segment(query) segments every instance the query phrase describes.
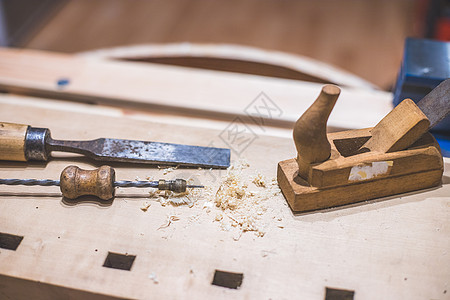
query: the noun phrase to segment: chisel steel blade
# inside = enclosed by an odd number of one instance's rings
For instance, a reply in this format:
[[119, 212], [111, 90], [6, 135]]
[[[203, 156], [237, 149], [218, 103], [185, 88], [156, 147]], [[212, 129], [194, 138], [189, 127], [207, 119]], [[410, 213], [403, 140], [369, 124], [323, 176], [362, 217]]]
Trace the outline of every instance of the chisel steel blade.
[[182, 166], [212, 168], [227, 168], [230, 164], [230, 149], [222, 148], [195, 146], [166, 143], [129, 140], [102, 138], [89, 141], [67, 141], [48, 139], [47, 144], [50, 151], [60, 151], [78, 153], [85, 155], [95, 160], [103, 161], [118, 162], [144, 163], [149, 164], [169, 166]]
[[434, 89], [421, 100], [417, 104], [417, 105], [425, 115], [426, 115], [430, 122], [429, 128], [432, 128], [445, 118], [450, 112], [450, 79], [447, 79], [442, 82]]
[[111, 160], [123, 162], [146, 162], [154, 164], [169, 165], [191, 166], [212, 167], [220, 167], [225, 168], [229, 166], [230, 162], [230, 149], [184, 145], [167, 143], [111, 139], [103, 139], [103, 146], [100, 152], [94, 153], [98, 160]]

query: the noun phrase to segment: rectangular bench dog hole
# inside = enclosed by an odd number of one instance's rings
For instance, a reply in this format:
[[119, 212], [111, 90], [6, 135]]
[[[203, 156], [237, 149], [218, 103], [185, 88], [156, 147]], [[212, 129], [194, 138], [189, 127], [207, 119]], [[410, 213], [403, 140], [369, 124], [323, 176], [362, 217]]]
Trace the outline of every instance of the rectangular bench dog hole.
[[18, 247], [23, 239], [23, 236], [19, 236], [0, 232], [0, 248], [5, 249], [11, 250], [15, 251]]
[[235, 273], [217, 270], [215, 270], [215, 272], [213, 280], [212, 285], [215, 285], [233, 289], [237, 289], [241, 286], [243, 279], [243, 274], [241, 273]]
[[353, 300], [354, 298], [354, 291], [350, 290], [346, 290], [333, 288], [326, 287], [326, 293], [325, 300]]
[[103, 265], [105, 267], [129, 271], [131, 268], [136, 257], [135, 255], [122, 254], [110, 252], [108, 252], [108, 254]]

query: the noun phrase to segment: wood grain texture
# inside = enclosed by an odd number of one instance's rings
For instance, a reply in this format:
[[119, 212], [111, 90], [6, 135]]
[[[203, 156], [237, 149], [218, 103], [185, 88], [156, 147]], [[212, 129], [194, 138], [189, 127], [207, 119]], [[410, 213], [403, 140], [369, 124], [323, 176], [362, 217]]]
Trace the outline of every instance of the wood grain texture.
[[0, 122], [0, 160], [26, 161], [25, 154], [25, 138], [28, 126], [28, 125]]
[[[439, 145], [429, 133], [417, 143], [415, 148], [381, 155], [378, 153], [369, 152], [348, 157], [339, 156], [337, 155], [328, 161], [317, 165], [311, 166], [309, 181], [312, 186], [321, 187], [326, 187], [344, 185], [355, 182], [350, 179], [353, 167], [358, 166], [372, 166], [374, 162], [388, 162], [388, 169], [383, 173], [377, 174], [376, 178], [399, 176], [411, 173], [423, 172], [432, 169], [442, 169], [442, 158], [439, 149]], [[365, 191], [369, 194], [369, 190]]]
[[309, 169], [311, 164], [319, 163], [329, 159], [331, 152], [331, 146], [327, 138], [326, 129], [329, 116], [339, 96], [340, 92], [339, 87], [332, 85], [325, 85], [322, 89], [319, 95], [315, 101], [300, 117], [295, 124], [293, 131], [293, 138], [298, 153], [297, 158], [299, 169], [299, 173], [304, 179], [308, 180]]
[[[233, 121], [238, 115], [241, 119], [255, 123], [251, 118], [254, 113], [261, 124], [288, 128], [292, 128], [299, 115], [307, 109], [317, 96], [323, 85], [298, 81], [224, 72], [202, 70], [179, 67], [127, 62], [105, 61], [48, 52], [12, 49], [0, 49], [0, 89], [10, 92], [78, 101], [105, 104], [150, 111], [168, 111], [180, 115], [201, 116], [205, 118]], [[380, 91], [343, 88], [340, 99], [328, 121], [329, 127], [344, 128], [360, 128], [373, 126], [392, 109], [391, 98], [393, 94]], [[60, 79], [65, 84], [57, 84]], [[271, 110], [277, 106], [276, 113]], [[350, 111], [353, 117], [347, 117]]]
[[297, 157], [297, 167], [293, 164], [292, 159], [281, 161], [278, 165], [277, 177], [280, 187], [293, 210], [299, 212], [322, 209], [342, 205], [433, 187], [439, 185], [443, 170], [443, 160], [439, 145], [429, 132], [416, 142], [413, 147], [391, 153], [369, 152], [360, 153], [356, 141], [361, 141], [371, 137], [372, 128], [331, 133], [327, 135], [331, 148], [331, 157], [325, 161], [306, 165], [304, 171]]
[[372, 130], [371, 134], [372, 136], [363, 147], [374, 151], [385, 153], [399, 151], [407, 148], [420, 138], [423, 134], [427, 132], [430, 124], [430, 122], [425, 114], [417, 106], [411, 99], [405, 99], [380, 121]]
[[257, 75], [321, 83], [330, 83], [342, 86], [365, 89], [377, 89], [374, 85], [362, 79], [355, 75], [319, 61], [307, 57], [275, 51], [271, 51], [245, 46], [222, 44], [209, 44], [176, 43], [172, 44], [157, 44], [135, 45], [94, 50], [77, 54], [85, 57], [107, 59], [115, 59], [173, 65], [206, 69]]
[[223, 43], [245, 45], [303, 55], [347, 70], [383, 88], [390, 88], [394, 83], [402, 60], [404, 38], [417, 35], [415, 20], [416, 1], [405, 0], [393, 1], [388, 0], [372, 1], [347, 0], [343, 1], [324, 0], [320, 1], [296, 0], [239, 0], [225, 1], [189, 0], [166, 1], [162, 0], [144, 1], [101, 0], [95, 1], [79, 0], [72, 1], [26, 45], [31, 48], [67, 52], [77, 52], [109, 47], [148, 43], [173, 43], [180, 42], [203, 43]]
[[290, 206], [294, 212], [305, 212], [335, 207], [364, 201], [389, 196], [430, 188], [440, 185], [442, 176], [442, 170], [438, 169], [424, 171], [397, 176], [380, 178], [375, 180], [349, 185], [341, 185], [329, 188], [320, 188], [308, 185], [309, 183], [298, 177], [298, 169], [293, 158], [289, 160], [281, 161], [278, 166], [278, 182]]
[[[428, 190], [312, 214], [294, 215], [282, 195], [277, 195], [267, 201], [266, 235], [260, 239], [247, 231], [235, 242], [233, 228], [225, 232], [215, 220], [216, 212], [214, 206], [208, 214], [202, 200], [191, 208], [184, 206], [164, 206], [152, 201], [147, 213], [140, 209], [146, 203], [149, 190], [141, 189], [132, 193], [119, 189], [111, 205], [102, 206], [89, 202], [63, 203], [57, 187], [2, 187], [0, 194], [0, 232], [25, 236], [17, 251], [0, 250], [0, 296], [26, 300], [36, 295], [61, 298], [72, 296], [87, 298], [84, 293], [142, 299], [154, 298], [237, 299], [284, 298], [324, 299], [326, 286], [354, 291], [360, 299], [443, 299], [448, 293], [448, 283], [450, 258], [447, 251], [450, 247], [449, 205], [450, 185], [450, 161], [446, 158], [443, 185]], [[0, 97], [0, 118], [5, 121], [26, 123], [35, 126], [51, 128], [54, 138], [71, 137], [82, 140], [104, 136], [206, 145], [213, 141], [216, 146], [222, 145], [218, 136], [228, 124], [209, 122], [193, 127], [183, 124], [154, 116], [83, 104], [6, 95]], [[251, 174], [258, 171], [269, 179], [275, 177], [277, 163], [287, 157], [295, 157], [296, 152], [291, 137], [283, 138], [271, 136], [255, 129], [259, 136], [241, 155], [249, 160]], [[0, 177], [57, 178], [64, 167], [75, 162], [82, 168], [93, 168], [92, 163], [84, 158], [63, 156], [44, 165], [0, 163]], [[102, 267], [108, 251], [137, 255], [131, 272]], [[211, 285], [215, 269], [245, 274], [240, 289], [234, 290]], [[163, 170], [115, 165], [118, 179], [130, 179], [162, 176]], [[193, 176], [206, 185], [213, 184], [213, 174], [216, 178], [225, 175], [218, 170], [180, 170], [165, 176]], [[159, 229], [172, 214], [180, 219], [166, 228]], [[157, 274], [158, 284], [148, 277]]]
[[75, 199], [81, 196], [95, 196], [103, 200], [109, 200], [113, 198], [115, 193], [114, 180], [115, 182], [115, 173], [114, 169], [108, 166], [102, 166], [97, 169], [91, 170], [85, 170], [81, 169], [76, 166], [68, 166], [61, 172], [60, 179], [60, 188], [63, 196], [69, 199]]

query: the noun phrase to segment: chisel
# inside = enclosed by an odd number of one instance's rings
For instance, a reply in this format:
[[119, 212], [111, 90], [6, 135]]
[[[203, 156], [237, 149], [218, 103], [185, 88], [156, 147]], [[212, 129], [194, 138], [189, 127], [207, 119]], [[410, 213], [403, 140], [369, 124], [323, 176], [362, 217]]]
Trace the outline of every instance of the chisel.
[[38, 179], [0, 179], [0, 184], [8, 185], [45, 186], [59, 186], [63, 196], [69, 199], [75, 199], [79, 197], [88, 195], [97, 197], [103, 200], [108, 200], [113, 198], [115, 193], [115, 187], [134, 187], [143, 188], [147, 187], [156, 188], [160, 190], [167, 190], [179, 193], [185, 192], [187, 188], [202, 188], [205, 186], [199, 185], [188, 185], [184, 179], [167, 180], [161, 179], [157, 181], [115, 181], [115, 170], [107, 165], [94, 170], [85, 170], [81, 169], [76, 166], [68, 166], [62, 172], [60, 176], [60, 180]]
[[230, 149], [222, 148], [194, 146], [178, 144], [118, 139], [102, 138], [86, 141], [78, 141], [56, 140], [52, 139], [49, 128], [39, 128], [26, 125], [0, 122], [0, 160], [25, 161], [47, 161], [52, 151], [58, 151], [82, 154], [92, 159], [100, 161], [142, 163], [169, 166], [180, 166], [214, 168], [228, 168], [230, 163]]

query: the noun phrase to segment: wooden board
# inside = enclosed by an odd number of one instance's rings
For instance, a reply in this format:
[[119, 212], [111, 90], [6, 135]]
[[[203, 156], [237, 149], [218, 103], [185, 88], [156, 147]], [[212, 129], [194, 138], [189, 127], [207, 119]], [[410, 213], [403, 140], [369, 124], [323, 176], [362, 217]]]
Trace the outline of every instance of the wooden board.
[[[256, 122], [289, 128], [317, 97], [323, 85], [300, 81], [215, 71], [211, 71], [146, 63], [137, 63], [99, 60], [40, 51], [9, 49], [0, 49], [0, 90], [18, 93], [87, 102], [101, 103], [111, 105], [136, 108], [151, 111], [168, 111], [179, 114], [200, 115], [207, 118], [233, 120], [237, 116], [248, 119], [256, 114]], [[328, 125], [335, 128], [353, 129], [373, 126], [392, 109], [392, 94], [387, 92], [359, 89], [343, 88], [340, 98], [330, 117]], [[351, 111], [351, 118], [347, 115]]]
[[77, 54], [85, 56], [108, 59], [115, 59], [152, 62], [171, 65], [176, 65], [213, 70], [218, 70], [283, 78], [322, 83], [331, 83], [349, 87], [365, 89], [377, 89], [374, 85], [350, 73], [319, 61], [307, 57], [280, 52], [264, 50], [257, 48], [225, 44], [206, 44], [177, 43], [173, 44], [157, 44], [137, 45], [94, 50]]
[[[236, 230], [224, 231], [215, 219], [219, 211], [216, 207], [203, 208], [204, 200], [200, 200], [193, 206], [165, 206], [153, 201], [146, 213], [140, 209], [149, 199], [138, 197], [148, 195], [149, 190], [119, 190], [116, 200], [104, 206], [92, 202], [67, 203], [62, 201], [57, 187], [0, 187], [0, 232], [24, 237], [16, 251], [0, 249], [0, 298], [41, 299], [71, 297], [98, 298], [102, 295], [143, 299], [178, 299], [182, 298], [203, 299], [324, 299], [326, 287], [353, 290], [357, 299], [447, 299], [449, 294], [450, 258], [448, 251], [450, 244], [450, 161], [446, 159], [442, 185], [434, 189], [366, 202], [362, 204], [308, 214], [293, 215], [282, 196], [278, 195], [264, 202], [267, 210], [262, 217], [266, 225], [263, 238], [246, 231], [236, 242]], [[151, 122], [151, 117], [127, 115], [118, 110], [87, 105], [9, 96], [0, 96], [0, 120], [7, 122], [24, 123], [51, 128], [54, 138], [88, 139], [102, 136], [207, 145], [212, 141], [217, 146], [225, 145], [219, 137], [221, 130]], [[269, 178], [276, 177], [277, 162], [295, 156], [292, 139], [269, 136], [258, 130], [257, 137], [241, 154], [250, 164], [249, 173], [260, 172]], [[63, 167], [74, 162], [81, 167], [93, 167], [92, 163], [81, 158], [59, 157], [46, 165], [0, 162], [0, 177], [57, 178]], [[114, 165], [119, 179], [179, 176], [193, 176], [207, 185], [214, 185], [214, 179], [224, 174], [216, 171], [180, 169], [166, 175], [160, 170], [128, 165]], [[237, 290], [211, 285], [215, 269], [244, 274], [241, 287]], [[102, 267], [108, 251], [137, 256], [130, 271]], [[160, 228], [171, 214], [179, 217], [167, 228]], [[233, 152], [232, 160], [239, 157]]]

